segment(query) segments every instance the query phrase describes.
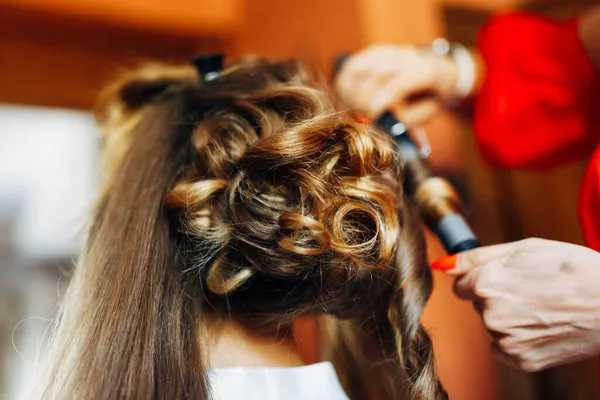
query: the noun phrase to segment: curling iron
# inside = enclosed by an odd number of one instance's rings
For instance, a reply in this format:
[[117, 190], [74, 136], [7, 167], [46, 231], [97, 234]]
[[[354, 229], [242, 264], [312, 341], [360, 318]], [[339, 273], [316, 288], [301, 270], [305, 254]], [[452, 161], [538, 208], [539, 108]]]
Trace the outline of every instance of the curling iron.
[[[405, 163], [406, 178], [404, 185], [407, 194], [414, 200], [427, 227], [436, 234], [449, 254], [454, 254], [479, 247], [479, 242], [461, 212], [461, 201], [455, 190], [448, 181], [435, 175], [427, 163], [406, 126], [395, 117], [388, 109], [373, 122], [391, 136], [398, 146], [399, 152]], [[333, 75], [337, 74], [349, 56], [345, 55], [337, 59], [334, 66]]]

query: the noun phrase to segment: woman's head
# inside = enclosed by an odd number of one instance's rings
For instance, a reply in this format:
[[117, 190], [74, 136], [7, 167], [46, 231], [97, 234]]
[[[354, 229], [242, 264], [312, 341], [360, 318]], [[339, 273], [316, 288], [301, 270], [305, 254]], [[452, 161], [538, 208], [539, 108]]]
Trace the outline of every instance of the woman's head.
[[[379, 394], [384, 397], [443, 398], [443, 391], [434, 372], [431, 344], [418, 319], [431, 290], [431, 276], [424, 257], [424, 245], [419, 223], [402, 194], [402, 170], [388, 138], [372, 126], [358, 123], [336, 110], [326, 90], [316, 85], [298, 64], [251, 59], [232, 65], [211, 82], [202, 82], [194, 69], [153, 65], [125, 76], [107, 91], [100, 116], [105, 138], [106, 181], [92, 221], [87, 245], [69, 290], [51, 354], [54, 361], [47, 378], [46, 397], [59, 398], [66, 393], [78, 398], [207, 398], [205, 354], [197, 334], [207, 314], [228, 314], [242, 323], [268, 329], [286, 327], [296, 315], [329, 314], [351, 323], [350, 336], [363, 338], [351, 350], [358, 371], [375, 362], [384, 375]], [[369, 348], [368, 341], [379, 344], [376, 359], [370, 361], [358, 350]]]

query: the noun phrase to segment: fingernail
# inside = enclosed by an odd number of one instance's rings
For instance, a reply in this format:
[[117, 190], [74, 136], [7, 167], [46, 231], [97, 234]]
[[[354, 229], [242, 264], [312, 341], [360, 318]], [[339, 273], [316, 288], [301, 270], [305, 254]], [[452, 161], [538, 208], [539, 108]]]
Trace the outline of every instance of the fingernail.
[[434, 270], [443, 271], [447, 271], [451, 270], [455, 268], [457, 263], [457, 255], [450, 255], [437, 260], [432, 263], [431, 268]]

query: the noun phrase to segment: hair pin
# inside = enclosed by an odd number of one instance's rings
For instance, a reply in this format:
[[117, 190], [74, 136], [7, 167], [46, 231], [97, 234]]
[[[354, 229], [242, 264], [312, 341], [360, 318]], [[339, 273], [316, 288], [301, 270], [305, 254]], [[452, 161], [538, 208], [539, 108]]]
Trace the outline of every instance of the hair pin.
[[205, 82], [211, 81], [218, 77], [223, 68], [225, 55], [220, 53], [216, 53], [214, 54], [209, 54], [205, 55], [197, 56], [192, 59], [192, 64], [194, 65]]

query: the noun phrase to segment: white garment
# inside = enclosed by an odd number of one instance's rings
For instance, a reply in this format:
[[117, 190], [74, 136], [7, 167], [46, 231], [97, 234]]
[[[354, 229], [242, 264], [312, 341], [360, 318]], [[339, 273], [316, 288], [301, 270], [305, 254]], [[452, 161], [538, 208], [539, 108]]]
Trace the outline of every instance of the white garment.
[[208, 376], [213, 400], [348, 400], [348, 396], [344, 392], [332, 364], [327, 361], [302, 367], [283, 367], [233, 368], [215, 369], [208, 372]]

